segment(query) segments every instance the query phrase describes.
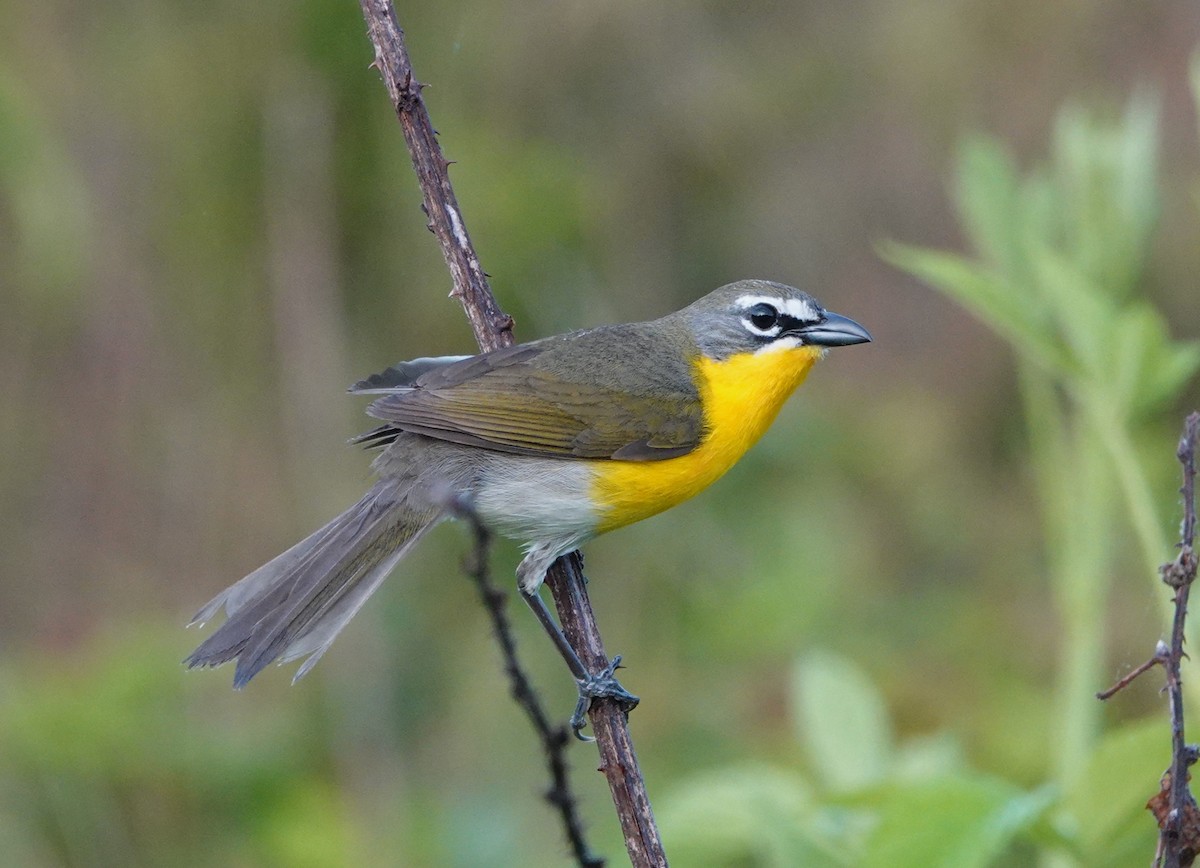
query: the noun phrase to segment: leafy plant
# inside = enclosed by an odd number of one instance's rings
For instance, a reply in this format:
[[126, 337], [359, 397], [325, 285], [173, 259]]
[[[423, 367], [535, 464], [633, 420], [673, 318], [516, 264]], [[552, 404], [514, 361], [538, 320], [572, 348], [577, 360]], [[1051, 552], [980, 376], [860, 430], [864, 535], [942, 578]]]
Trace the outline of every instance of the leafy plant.
[[1034, 473], [1041, 500], [1046, 552], [1062, 630], [1056, 782], [1068, 789], [1079, 779], [1099, 734], [1099, 707], [1093, 695], [1102, 682], [1105, 608], [1113, 569], [1115, 530], [1126, 520], [1139, 540], [1146, 572], [1165, 607], [1155, 567], [1171, 552], [1164, 521], [1136, 445], [1140, 434], [1177, 397], [1200, 366], [1200, 344], [1172, 340], [1163, 316], [1138, 291], [1158, 209], [1156, 188], [1157, 110], [1148, 97], [1138, 96], [1118, 120], [1107, 120], [1074, 106], [1064, 109], [1057, 120], [1050, 163], [1022, 176], [999, 142], [975, 136], [963, 145], [957, 174], [956, 203], [976, 257], [890, 244], [883, 251], [891, 262], [923, 279], [965, 307], [1013, 346]]
[[820, 651], [798, 661], [794, 671], [792, 711], [799, 743], [808, 755], [812, 780], [795, 771], [756, 767], [722, 768], [688, 780], [664, 801], [660, 813], [670, 853], [685, 864], [779, 866], [882, 864], [892, 866], [985, 866], [1030, 840], [1033, 827], [1052, 802], [1053, 794], [1047, 787], [1028, 792], [1011, 783], [967, 768], [956, 740], [948, 736], [897, 743], [884, 700], [868, 677], [848, 660]]
[[1058, 116], [1049, 163], [1023, 174], [999, 142], [977, 135], [962, 144], [956, 178], [956, 204], [975, 256], [887, 243], [884, 256], [961, 304], [1013, 346], [1034, 476], [1039, 494], [1048, 570], [1061, 624], [1059, 731], [1049, 734], [1055, 759], [1046, 785], [1030, 788], [971, 768], [956, 740], [946, 734], [910, 743], [898, 739], [882, 698], [866, 676], [848, 661], [820, 652], [796, 664], [793, 715], [811, 774], [773, 768], [716, 770], [687, 782], [660, 811], [670, 850], [688, 864], [952, 866], [1029, 863], [1037, 854], [1048, 864], [1123, 865], [1153, 853], [1155, 829], [1143, 806], [1168, 758], [1166, 719], [1126, 726], [1101, 739], [1097, 689], [1102, 686], [1105, 608], [1113, 570], [1115, 532], [1125, 524], [1133, 529], [1157, 598], [1167, 603], [1155, 568], [1171, 551], [1158, 496], [1137, 447], [1141, 438], [1200, 368], [1200, 344], [1172, 340], [1163, 316], [1139, 292], [1157, 213], [1157, 111], [1152, 101], [1139, 95], [1115, 121], [1069, 106]]

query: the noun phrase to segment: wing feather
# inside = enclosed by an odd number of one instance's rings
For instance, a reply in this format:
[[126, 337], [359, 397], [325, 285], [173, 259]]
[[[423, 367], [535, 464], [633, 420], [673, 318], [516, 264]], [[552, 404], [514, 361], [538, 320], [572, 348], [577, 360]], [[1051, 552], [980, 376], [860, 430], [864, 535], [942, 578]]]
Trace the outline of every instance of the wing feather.
[[[390, 370], [399, 373], [360, 384], [384, 393], [369, 406], [368, 413], [395, 429], [492, 450], [548, 457], [633, 460], [659, 460], [685, 454], [695, 448], [703, 435], [704, 422], [698, 393], [685, 362], [673, 369], [653, 369], [639, 356], [656, 336], [619, 332], [633, 327], [612, 327], [567, 335], [458, 360], [426, 360], [398, 365]], [[385, 437], [371, 431], [367, 441], [373, 445]], [[597, 361], [591, 365], [579, 363], [589, 355]], [[585, 356], [578, 351], [584, 343], [591, 352]]]

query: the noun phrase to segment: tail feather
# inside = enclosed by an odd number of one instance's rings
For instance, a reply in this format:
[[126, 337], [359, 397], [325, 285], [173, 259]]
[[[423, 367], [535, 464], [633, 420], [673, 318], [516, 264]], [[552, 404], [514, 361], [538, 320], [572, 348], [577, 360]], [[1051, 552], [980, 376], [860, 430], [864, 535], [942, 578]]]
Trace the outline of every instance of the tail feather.
[[[308, 555], [327, 542], [331, 534], [345, 519], [345, 512], [320, 529], [217, 595], [195, 614], [187, 626], [203, 627], [223, 609], [226, 617], [226, 624], [201, 645], [186, 661], [190, 666], [216, 666], [235, 658], [245, 644], [245, 636], [240, 644], [224, 640], [231, 640], [234, 629], [226, 629], [236, 616], [241, 616], [241, 620], [250, 621], [249, 616], [243, 614], [248, 607], [266, 608], [284, 602]], [[293, 581], [289, 583], [286, 577], [291, 577]]]
[[197, 613], [192, 623], [202, 624], [223, 608], [228, 619], [184, 661], [189, 668], [219, 665], [237, 659], [234, 686], [240, 688], [276, 658], [282, 662], [309, 655], [296, 675], [296, 679], [308, 672], [338, 634], [417, 539], [440, 519], [439, 511], [430, 507], [416, 509], [395, 485], [382, 480], [356, 504], [316, 532], [218, 595]]
[[385, 558], [369, 570], [360, 581], [350, 588], [326, 609], [320, 618], [314, 620], [304, 632], [298, 634], [279, 657], [281, 663], [307, 657], [293, 676], [293, 683], [303, 677], [318, 661], [336, 637], [408, 551], [437, 521], [433, 521], [415, 533], [393, 553]]

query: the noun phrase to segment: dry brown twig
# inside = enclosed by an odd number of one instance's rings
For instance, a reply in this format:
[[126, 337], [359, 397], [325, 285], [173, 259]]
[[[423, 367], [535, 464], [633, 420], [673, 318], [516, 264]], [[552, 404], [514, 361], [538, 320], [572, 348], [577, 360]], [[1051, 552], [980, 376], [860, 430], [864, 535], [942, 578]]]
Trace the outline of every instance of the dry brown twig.
[[[498, 307], [472, 245], [446, 170], [449, 164], [442, 152], [421, 96], [422, 87], [414, 76], [401, 30], [391, 0], [359, 0], [375, 52], [374, 66], [379, 70], [397, 114], [421, 188], [430, 230], [437, 236], [453, 280], [452, 296], [461, 302], [481, 349], [487, 351], [513, 344], [513, 320]], [[601, 698], [592, 702], [588, 715], [601, 757], [600, 769], [607, 779], [634, 868], [665, 866], [667, 862], [629, 732], [626, 709], [614, 699]], [[559, 559], [547, 574], [546, 583], [552, 594], [565, 635], [590, 671], [599, 672], [609, 663], [586, 591], [581, 555], [576, 552]]]
[[1190, 766], [1198, 760], [1198, 748], [1185, 742], [1182, 684], [1180, 670], [1184, 656], [1185, 623], [1190, 590], [1197, 573], [1197, 558], [1195, 550], [1196, 512], [1195, 503], [1196, 454], [1200, 437], [1200, 413], [1192, 413], [1187, 417], [1177, 451], [1177, 457], [1182, 465], [1183, 481], [1180, 491], [1183, 503], [1183, 517], [1178, 555], [1175, 560], [1162, 566], [1160, 570], [1164, 583], [1174, 590], [1174, 612], [1170, 645], [1160, 640], [1152, 657], [1129, 673], [1107, 690], [1097, 694], [1099, 699], [1108, 699], [1126, 687], [1138, 676], [1156, 665], [1162, 665], [1165, 671], [1171, 722], [1172, 744], [1172, 763], [1162, 778], [1160, 792], [1150, 799], [1147, 805], [1159, 823], [1160, 834], [1154, 865], [1166, 868], [1180, 868], [1191, 865], [1200, 849], [1200, 812], [1188, 786]]

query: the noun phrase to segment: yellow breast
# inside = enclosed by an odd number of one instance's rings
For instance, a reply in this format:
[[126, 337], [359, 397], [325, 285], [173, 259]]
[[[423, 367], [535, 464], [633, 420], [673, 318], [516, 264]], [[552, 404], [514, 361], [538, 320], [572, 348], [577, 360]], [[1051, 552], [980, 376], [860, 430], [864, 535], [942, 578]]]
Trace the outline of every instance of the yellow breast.
[[721, 362], [701, 357], [697, 363], [695, 375], [705, 410], [706, 433], [698, 448], [683, 456], [660, 461], [634, 462], [612, 461], [599, 463], [591, 494], [600, 517], [596, 533], [603, 533], [661, 512], [697, 494], [724, 474], [765, 432], [788, 397], [804, 380], [822, 350], [812, 347], [794, 347], [733, 356]]

